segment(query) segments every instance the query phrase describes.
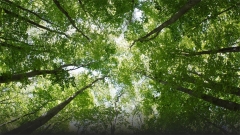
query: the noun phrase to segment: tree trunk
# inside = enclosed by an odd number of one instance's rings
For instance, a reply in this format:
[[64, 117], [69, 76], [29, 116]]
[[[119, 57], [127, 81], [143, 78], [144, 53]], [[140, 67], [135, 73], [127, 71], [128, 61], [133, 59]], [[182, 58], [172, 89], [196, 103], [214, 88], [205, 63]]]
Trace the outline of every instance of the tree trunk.
[[[213, 89], [216, 89], [216, 86], [222, 89], [218, 90], [219, 91], [220, 91], [224, 92], [238, 96], [240, 96], [240, 88], [238, 87], [232, 86], [224, 86], [223, 84], [215, 82], [205, 77], [202, 77], [204, 76], [196, 73], [190, 72], [192, 73], [196, 75], [197, 75], [203, 79], [205, 79], [202, 81], [201, 82], [203, 87], [208, 88], [214, 91], [217, 91]], [[198, 82], [197, 81], [194, 77], [191, 77], [187, 75], [186, 74], [183, 78], [182, 76], [182, 80], [184, 80], [186, 82], [194, 84]], [[204, 81], [205, 80], [209, 83], [204, 82]], [[225, 87], [225, 89], [223, 88]], [[227, 88], [227, 92], [226, 90]]]
[[46, 114], [39, 117], [34, 120], [28, 122], [15, 129], [12, 130], [4, 134], [30, 134], [38, 128], [46, 123], [59, 112], [67, 105], [77, 96], [81, 93], [88, 88], [89, 88], [95, 83], [100, 80], [104, 79], [104, 76], [103, 78], [99, 78], [93, 81], [93, 82], [79, 90], [74, 94], [70, 97], [61, 103], [49, 110]]
[[39, 75], [52, 74], [57, 73], [57, 70], [34, 70], [36, 71], [26, 72], [28, 73], [23, 73], [11, 75], [4, 75], [0, 76], [0, 83], [5, 83], [17, 81], [20, 81], [26, 78], [34, 77]]
[[204, 94], [201, 93], [201, 94], [195, 92], [189, 89], [182, 87], [177, 87], [176, 90], [183, 92], [190, 95], [191, 96], [196, 97], [208, 102], [217, 106], [218, 106], [234, 111], [240, 111], [240, 104], [234, 102], [221, 99], [208, 95]]
[[36, 113], [40, 110], [43, 108], [41, 107], [43, 107], [49, 102], [47, 102], [43, 104], [39, 107], [33, 111], [31, 112], [18, 117], [10, 121], [4, 123], [0, 125], [0, 127], [1, 127], [14, 122], [20, 119], [25, 117]]
[[77, 66], [79, 65], [73, 64], [68, 64], [62, 65], [58, 68], [53, 70], [36, 70], [25, 73], [21, 73], [12, 75], [4, 75], [4, 74], [0, 76], [0, 84], [3, 83], [13, 82], [16, 81], [20, 81], [26, 78], [34, 77], [39, 75], [54, 74], [55, 74], [60, 71], [64, 69], [62, 68], [70, 67], [68, 66], [84, 67], [90, 65], [92, 62], [89, 63], [84, 65]]
[[[171, 16], [171, 18], [166, 21], [156, 28], [144, 36], [139, 38], [136, 40], [135, 40], [133, 44], [138, 41], [143, 42], [141, 41], [146, 41], [150, 40], [154, 38], [158, 35], [161, 30], [177, 21], [177, 20], [190, 10], [190, 9], [200, 2], [202, 0], [189, 0], [183, 7], [178, 10], [175, 14]], [[148, 38], [152, 35], [154, 34], [156, 35], [151, 38]]]
[[[180, 86], [176, 86], [175, 89], [179, 91], [183, 92], [191, 96], [201, 99], [217, 106], [218, 106], [234, 111], [240, 111], [240, 104], [239, 104], [235, 102], [230, 101], [217, 98], [203, 93], [198, 93], [194, 91]], [[165, 81], [159, 80], [161, 81], [157, 81], [164, 85], [171, 85], [171, 84]]]

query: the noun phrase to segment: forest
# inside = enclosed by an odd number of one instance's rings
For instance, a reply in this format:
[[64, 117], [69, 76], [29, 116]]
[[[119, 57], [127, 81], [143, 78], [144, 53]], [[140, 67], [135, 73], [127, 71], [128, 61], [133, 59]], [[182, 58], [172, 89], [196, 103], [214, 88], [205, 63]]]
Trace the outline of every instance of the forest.
[[125, 0], [0, 0], [0, 134], [5, 135], [26, 134], [41, 135], [45, 134], [102, 135], [137, 134], [240, 134], [240, 4], [239, 0]]

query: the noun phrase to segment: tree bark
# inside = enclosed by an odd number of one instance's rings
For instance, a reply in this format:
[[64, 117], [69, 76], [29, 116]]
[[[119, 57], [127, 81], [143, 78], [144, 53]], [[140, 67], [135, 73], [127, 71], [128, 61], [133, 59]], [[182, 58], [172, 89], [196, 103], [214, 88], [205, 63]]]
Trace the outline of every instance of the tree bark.
[[61, 103], [49, 110], [46, 114], [39, 117], [34, 120], [28, 122], [24, 124], [17, 128], [5, 133], [6, 135], [9, 134], [30, 134], [38, 128], [46, 123], [59, 112], [67, 105], [76, 97], [81, 93], [88, 88], [92, 87], [94, 83], [95, 83], [100, 80], [104, 79], [105, 77], [101, 78], [99, 78], [93, 81], [93, 82], [86, 86], [82, 88], [76, 92], [70, 97]]

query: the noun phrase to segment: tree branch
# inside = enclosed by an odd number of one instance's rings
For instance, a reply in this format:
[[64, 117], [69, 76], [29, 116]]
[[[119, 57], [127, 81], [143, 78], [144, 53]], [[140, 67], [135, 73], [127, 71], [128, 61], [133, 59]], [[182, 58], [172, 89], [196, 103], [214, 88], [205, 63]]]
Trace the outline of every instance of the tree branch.
[[20, 9], [28, 12], [36, 16], [40, 19], [43, 20], [48, 23], [51, 24], [56, 25], [54, 24], [48, 20], [41, 17], [41, 16], [34, 12], [25, 8], [18, 5], [9, 0], [3, 0], [6, 2], [10, 4], [15, 6], [16, 7]]
[[199, 52], [187, 53], [183, 52], [182, 55], [187, 56], [195, 56], [207, 54], [214, 54], [221, 53], [236, 52], [240, 52], [240, 46], [236, 46], [238, 47], [231, 47], [223, 48], [216, 50], [201, 51]]
[[[206, 101], [214, 105], [222, 107], [232, 111], [240, 111], [240, 104], [239, 104], [235, 102], [230, 101], [217, 98], [203, 93], [196, 92], [187, 88], [185, 88], [181, 86], [174, 86], [174, 90], [175, 89], [178, 91], [185, 93], [189, 95], [203, 100], [204, 101]], [[175, 84], [172, 84], [163, 80], [160, 80], [153, 77], [147, 75], [143, 73], [146, 77], [148, 77], [153, 80], [158, 82], [164, 85], [169, 85], [173, 86]]]
[[52, 32], [57, 33], [61, 35], [65, 35], [68, 39], [70, 37], [66, 34], [65, 33], [54, 30], [51, 29], [41, 25], [26, 18], [12, 12], [4, 8], [2, 9], [8, 14], [18, 18], [27, 22], [38, 27], [46, 30]]
[[41, 53], [45, 52], [50, 53], [50, 51], [46, 50], [39, 50], [33, 49], [33, 46], [26, 44], [28, 43], [22, 43], [25, 45], [29, 45], [27, 46], [23, 46], [25, 47], [20, 46], [16, 46], [11, 44], [9, 44], [6, 42], [1, 42], [0, 40], [0, 45], [3, 47], [9, 48], [21, 51], [28, 51], [27, 49], [31, 49], [29, 51], [30, 51], [41, 52], [39, 53], [43, 52]]
[[33, 77], [40, 75], [53, 74], [55, 74], [60, 71], [64, 68], [68, 67], [69, 66], [75, 66], [82, 67], [90, 65], [92, 63], [88, 63], [88, 64], [79, 65], [73, 64], [68, 64], [62, 65], [58, 68], [53, 70], [34, 70], [26, 73], [22, 73], [11, 75], [1, 75], [0, 78], [0, 84], [3, 83], [13, 82], [22, 80], [23, 79]]
[[90, 40], [90, 38], [83, 33], [76, 25], [74, 20], [70, 17], [67, 11], [63, 9], [63, 6], [62, 8], [59, 2], [60, 1], [54, 0], [53, 0], [58, 9], [66, 16], [73, 27], [79, 32], [88, 40]]
[[[153, 30], [144, 36], [141, 37], [134, 41], [133, 44], [129, 47], [131, 48], [136, 42], [141, 41], [139, 42], [148, 41], [156, 37], [161, 31], [161, 30], [177, 21], [177, 20], [190, 10], [190, 9], [201, 1], [202, 0], [189, 0], [180, 10], [170, 17], [170, 19], [169, 19]], [[154, 35], [153, 38], [149, 38], [150, 36]]]
[[[201, 22], [197, 23], [195, 27], [191, 28], [191, 30], [195, 30], [193, 29], [197, 28], [197, 26], [198, 26], [204, 22], [210, 19], [214, 19], [218, 16], [224, 13], [229, 11], [234, 8], [240, 5], [240, 3], [237, 3], [233, 5], [222, 11], [221, 11], [214, 15], [209, 16], [202, 20]], [[188, 34], [190, 31], [187, 31]]]

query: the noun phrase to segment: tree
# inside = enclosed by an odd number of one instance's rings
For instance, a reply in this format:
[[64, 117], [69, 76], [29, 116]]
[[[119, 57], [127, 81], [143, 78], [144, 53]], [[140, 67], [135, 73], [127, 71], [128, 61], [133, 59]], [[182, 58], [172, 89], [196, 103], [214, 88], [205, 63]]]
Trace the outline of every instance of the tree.
[[[143, 55], [149, 59], [141, 60], [143, 64], [140, 64], [134, 71], [153, 80], [152, 84], [161, 95], [157, 98], [158, 102], [154, 100], [145, 99], [149, 106], [158, 105], [163, 104], [163, 108], [159, 106], [157, 110], [159, 115], [153, 115], [154, 117], [150, 119], [147, 119], [148, 123], [145, 127], [147, 131], [165, 132], [175, 133], [175, 131], [180, 132], [180, 128], [184, 131], [182, 132], [191, 131], [195, 133], [204, 132], [214, 132], [215, 129], [209, 129], [203, 130], [194, 126], [196, 128], [191, 129], [186, 125], [191, 125], [193, 120], [190, 120], [186, 123], [178, 119], [181, 118], [191, 118], [191, 115], [196, 115], [194, 113], [186, 117], [180, 114], [186, 112], [190, 113], [192, 109], [189, 108], [185, 111], [181, 110], [185, 104], [179, 103], [181, 99], [186, 101], [186, 97], [195, 99], [197, 102], [192, 103], [198, 108], [206, 106], [205, 112], [208, 112], [210, 108], [218, 108], [210, 113], [213, 115], [219, 111], [219, 107], [223, 110], [227, 109], [239, 112], [239, 76], [238, 67], [238, 52], [239, 32], [235, 31], [236, 27], [233, 25], [237, 25], [235, 18], [238, 10], [239, 3], [233, 1], [226, 3], [213, 2], [215, 6], [217, 5], [222, 8], [215, 10], [209, 10], [205, 12], [200, 12], [203, 5], [208, 5], [207, 9], [211, 9], [211, 5], [201, 1], [189, 11], [177, 21], [169, 26], [163, 28], [166, 22], [162, 21], [159, 26], [145, 35], [135, 40], [134, 45], [132, 48], [139, 56]], [[170, 118], [177, 116], [176, 122], [185, 123], [182, 125], [171, 126], [178, 129], [170, 129], [172, 121], [163, 128], [164, 122], [171, 121], [163, 118], [169, 117]], [[225, 118], [216, 118], [217, 123], [224, 123], [223, 125], [219, 126], [211, 122], [212, 126], [219, 127], [215, 130], [220, 130], [226, 133], [222, 127], [226, 127], [226, 125], [232, 125], [230, 121], [225, 123], [221, 120]], [[228, 128], [227, 132], [238, 133], [234, 126], [229, 126], [232, 128]], [[145, 26], [145, 29], [152, 28], [151, 24]], [[203, 123], [210, 123], [206, 120], [202, 120]], [[144, 64], [147, 64], [149, 68], [144, 68]], [[173, 106], [173, 110], [169, 110], [169, 106]], [[157, 5], [164, 2], [156, 1]], [[156, 33], [155, 36], [150, 37], [152, 33]], [[147, 42], [137, 42], [140, 41], [144, 41], [145, 37]], [[205, 14], [210, 14], [207, 18]], [[235, 22], [230, 24], [229, 21]], [[158, 27], [161, 31], [157, 31]], [[227, 35], [231, 32], [231, 36]], [[180, 110], [175, 108], [180, 107]], [[155, 119], [160, 119], [158, 120], [154, 122]], [[150, 112], [149, 116], [153, 111], [150, 111]]]
[[80, 89], [76, 92], [70, 97], [56, 106], [52, 108], [48, 111], [47, 110], [46, 114], [39, 117], [32, 121], [30, 121], [24, 124], [19, 127], [8, 132], [5, 134], [29, 134], [36, 130], [36, 129], [44, 124], [48, 121], [53, 117], [67, 105], [77, 96], [85, 90], [90, 87], [95, 83], [100, 80], [105, 79], [103, 78], [98, 78], [88, 85]]
[[[0, 0], [0, 66], [0, 118], [2, 122], [0, 128], [0, 133], [10, 132], [19, 133], [68, 133], [72, 132], [113, 134], [127, 129], [135, 133], [189, 133], [239, 133], [238, 113], [240, 109], [240, 88], [239, 39], [240, 35], [239, 18], [239, 8], [240, 4], [238, 0], [231, 0], [227, 1], [221, 0], [206, 1], [196, 0], [154, 0], [150, 1], [134, 0], [102, 0], [98, 1], [90, 0], [78, 0], [62, 1], [58, 0], [46, 1], [36, 0], [32, 1], [24, 0]], [[78, 87], [90, 88], [95, 82], [89, 84], [93, 78], [99, 78], [108, 76], [86, 92], [78, 92]], [[112, 92], [121, 89], [124, 94], [116, 94], [114, 99]], [[70, 131], [69, 125], [77, 125], [76, 131]], [[99, 130], [88, 132], [94, 127], [98, 126]]]

